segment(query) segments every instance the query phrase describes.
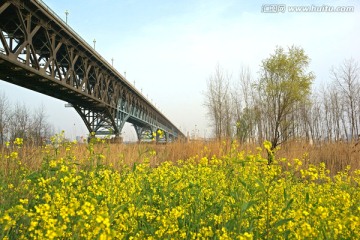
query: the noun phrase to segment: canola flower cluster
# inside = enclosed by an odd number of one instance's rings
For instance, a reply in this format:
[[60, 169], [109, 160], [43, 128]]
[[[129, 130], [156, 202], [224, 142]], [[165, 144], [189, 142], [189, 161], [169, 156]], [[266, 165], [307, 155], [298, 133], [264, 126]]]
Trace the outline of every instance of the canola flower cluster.
[[[87, 160], [95, 158], [99, 160], [89, 165], [82, 165], [82, 161], [71, 156], [71, 144], [66, 146], [67, 155], [63, 158], [46, 149], [43, 165], [40, 170], [34, 172], [22, 171], [17, 180], [13, 182], [0, 179], [0, 239], [265, 239], [360, 239], [360, 169], [349, 174], [349, 169], [332, 177], [324, 164], [317, 166], [311, 165], [307, 168], [301, 168], [302, 162], [299, 158], [290, 163], [287, 159], [273, 160], [273, 164], [267, 165], [268, 160], [262, 157], [260, 147], [258, 153], [245, 153], [238, 150], [235, 142], [231, 153], [223, 156], [201, 157], [195, 156], [189, 159], [176, 162], [164, 162], [156, 167], [150, 167], [149, 160], [157, 154], [153, 150], [139, 163], [132, 166], [123, 165], [119, 171], [100, 163], [104, 155], [95, 153], [91, 142]], [[9, 155], [0, 157], [2, 159], [18, 161]], [[268, 141], [263, 148], [270, 149]]]

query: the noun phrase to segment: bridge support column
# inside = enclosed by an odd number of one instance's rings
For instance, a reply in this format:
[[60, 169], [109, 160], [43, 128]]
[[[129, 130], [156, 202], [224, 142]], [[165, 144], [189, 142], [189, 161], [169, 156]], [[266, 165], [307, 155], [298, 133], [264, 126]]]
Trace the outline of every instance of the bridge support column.
[[74, 108], [78, 113], [83, 120], [90, 133], [91, 136], [94, 132], [95, 134], [96, 135], [118, 135], [119, 133], [119, 129], [115, 123], [113, 117], [115, 112], [110, 110], [112, 109], [106, 109], [106, 108], [98, 111], [88, 108], [77, 105], [72, 105]]
[[116, 115], [116, 126], [119, 131], [118, 137], [121, 132], [126, 122], [130, 116], [130, 114], [120, 111], [118, 111]]
[[167, 142], [171, 142], [170, 135], [168, 132], [165, 132], [166, 143]]
[[152, 142], [153, 140], [153, 132], [151, 128], [152, 127], [146, 126], [139, 126], [134, 124], [133, 126], [134, 126], [138, 139], [139, 142]]
[[163, 130], [159, 128], [156, 131], [156, 142], [160, 143], [164, 143], [168, 142], [169, 137], [169, 133], [164, 130]]

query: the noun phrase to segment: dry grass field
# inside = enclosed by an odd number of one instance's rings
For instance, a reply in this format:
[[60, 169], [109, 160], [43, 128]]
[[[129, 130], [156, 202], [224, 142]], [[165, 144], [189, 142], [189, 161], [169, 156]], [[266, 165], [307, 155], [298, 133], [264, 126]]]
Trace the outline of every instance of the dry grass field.
[[[171, 161], [175, 163], [179, 160], [185, 160], [197, 156], [198, 158], [205, 157], [221, 156], [231, 154], [233, 141], [229, 140], [217, 141], [191, 141], [187, 142], [181, 141], [165, 144], [148, 143], [114, 144], [99, 140], [93, 145], [94, 151], [105, 156], [104, 163], [113, 166], [116, 170], [120, 166], [125, 163], [130, 166], [134, 163], [141, 163], [145, 156], [151, 152], [155, 151], [157, 155], [152, 157], [150, 162], [151, 166], [156, 166], [165, 161]], [[355, 143], [337, 142], [326, 142], [319, 144], [309, 144], [304, 141], [294, 141], [281, 145], [275, 155], [278, 159], [285, 158], [289, 161], [296, 159], [300, 159], [304, 162], [303, 167], [308, 167], [309, 164], [318, 164], [323, 162], [332, 173], [336, 173], [343, 170], [348, 166], [352, 169], [360, 169], [360, 144]], [[44, 154], [50, 146], [37, 147], [24, 144], [21, 148], [17, 149], [23, 164], [30, 169], [37, 170], [41, 165]], [[75, 144], [71, 141], [60, 145], [57, 150], [59, 156], [64, 156], [69, 155], [69, 148], [71, 145], [71, 154], [79, 160], [90, 154], [88, 144]], [[243, 151], [246, 153], [257, 153], [257, 148], [261, 145], [253, 144], [238, 144], [237, 142], [235, 151]], [[0, 148], [0, 156], [4, 156], [12, 151], [12, 147], [6, 148]], [[2, 170], [6, 170], [7, 166], [3, 160], [0, 164]], [[263, 152], [264, 157], [266, 152]]]

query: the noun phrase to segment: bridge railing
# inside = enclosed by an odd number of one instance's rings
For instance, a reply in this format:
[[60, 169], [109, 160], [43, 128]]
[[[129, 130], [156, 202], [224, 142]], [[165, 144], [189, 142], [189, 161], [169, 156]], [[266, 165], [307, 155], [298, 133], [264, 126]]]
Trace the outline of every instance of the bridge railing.
[[118, 74], [118, 75], [122, 77], [125, 82], [131, 87], [132, 87], [130, 82], [127, 81], [125, 77], [120, 74], [108, 61], [104, 58], [86, 41], [73, 29], [57, 14], [47, 5], [41, 0], [33, 0], [38, 3], [47, 10], [59, 21], [74, 35], [84, 44], [87, 46], [88, 50], [89, 50], [107, 65], [107, 67], [108, 67]]
[[[90, 44], [86, 41], [73, 29], [57, 14], [48, 6], [41, 0], [33, 0], [43, 6], [46, 9], [53, 14], [55, 18], [64, 24], [69, 31], [74, 35], [91, 50], [94, 54], [108, 65], [108, 67], [111, 67], [113, 71], [114, 69], [115, 71], [117, 70], [113, 68], [106, 59], [105, 59], [96, 51], [92, 48]], [[127, 81], [125, 78], [123, 79], [126, 81]], [[119, 74], [121, 75], [120, 72]]]

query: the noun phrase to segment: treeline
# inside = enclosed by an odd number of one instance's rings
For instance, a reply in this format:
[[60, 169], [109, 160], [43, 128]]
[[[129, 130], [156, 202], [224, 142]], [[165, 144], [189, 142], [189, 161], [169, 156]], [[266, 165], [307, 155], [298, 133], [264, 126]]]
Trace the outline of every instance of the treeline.
[[47, 120], [47, 119], [44, 107], [42, 106], [34, 110], [30, 110], [29, 107], [24, 104], [16, 103], [17, 104], [12, 104], [3, 92], [0, 92], [0, 146], [6, 143], [7, 141], [12, 142], [17, 138], [23, 138], [27, 144], [41, 145], [46, 139], [53, 135], [54, 131], [53, 127]]
[[275, 53], [261, 63], [258, 77], [254, 78], [249, 68], [242, 68], [238, 77], [234, 77], [219, 66], [216, 67], [215, 72], [208, 78], [204, 104], [207, 109], [208, 114], [215, 138], [236, 138], [243, 142], [261, 142], [267, 140], [272, 142], [273, 148], [285, 141], [292, 139], [304, 139], [311, 143], [323, 141], [355, 141], [359, 140], [360, 114], [360, 70], [358, 62], [353, 59], [344, 60], [342, 64], [330, 70], [330, 80], [327, 85], [319, 88], [311, 87], [316, 75], [307, 69], [310, 60], [302, 48], [292, 46], [286, 50], [280, 47], [275, 49]]

